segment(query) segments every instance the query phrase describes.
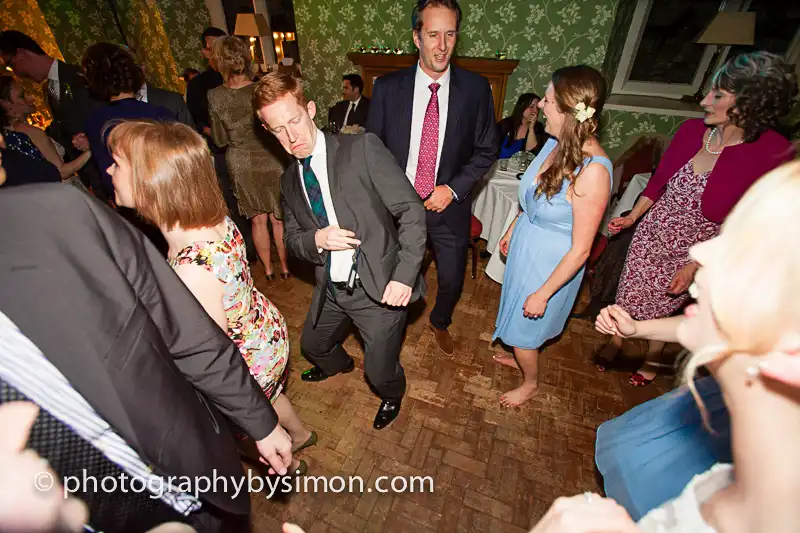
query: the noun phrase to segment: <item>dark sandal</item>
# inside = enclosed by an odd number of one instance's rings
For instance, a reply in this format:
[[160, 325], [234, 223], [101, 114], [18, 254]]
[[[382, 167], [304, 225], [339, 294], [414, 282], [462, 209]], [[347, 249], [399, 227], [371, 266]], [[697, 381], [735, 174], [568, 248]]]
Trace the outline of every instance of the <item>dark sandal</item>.
[[301, 445], [295, 449], [292, 450], [292, 453], [296, 453], [304, 449], [314, 445], [318, 442], [318, 436], [316, 432], [312, 431], [310, 437]]
[[283, 280], [286, 280], [290, 278], [291, 277], [291, 273], [289, 272], [282, 272], [280, 275]]
[[[613, 346], [610, 340], [593, 358], [596, 370], [599, 372], [606, 372], [608, 368], [610, 368], [619, 354], [620, 349]], [[613, 351], [613, 357], [609, 358], [604, 356]]]

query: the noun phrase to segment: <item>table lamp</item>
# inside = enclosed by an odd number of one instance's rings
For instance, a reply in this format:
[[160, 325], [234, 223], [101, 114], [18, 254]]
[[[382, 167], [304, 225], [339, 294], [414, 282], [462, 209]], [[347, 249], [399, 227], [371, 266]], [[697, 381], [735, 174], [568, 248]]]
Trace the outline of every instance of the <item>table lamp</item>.
[[696, 44], [716, 45], [716, 49], [704, 75], [703, 80], [695, 94], [691, 96], [687, 95], [681, 100], [699, 103], [703, 98], [705, 88], [712, 70], [716, 66], [723, 46], [728, 45], [752, 45], [754, 41], [756, 14], [751, 12], [719, 11], [695, 40]]
[[255, 62], [255, 46], [257, 39], [271, 34], [269, 25], [263, 13], [241, 13], [237, 15], [234, 35], [247, 36], [250, 38], [251, 59]]

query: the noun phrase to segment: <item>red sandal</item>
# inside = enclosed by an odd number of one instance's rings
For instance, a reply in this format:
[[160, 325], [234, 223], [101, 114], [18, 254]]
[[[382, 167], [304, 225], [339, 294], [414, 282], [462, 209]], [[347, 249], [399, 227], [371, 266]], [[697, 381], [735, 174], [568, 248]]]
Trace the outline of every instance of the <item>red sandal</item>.
[[654, 381], [655, 377], [649, 379], [647, 378], [637, 371], [630, 375], [628, 382], [632, 387], [644, 387], [648, 385]]

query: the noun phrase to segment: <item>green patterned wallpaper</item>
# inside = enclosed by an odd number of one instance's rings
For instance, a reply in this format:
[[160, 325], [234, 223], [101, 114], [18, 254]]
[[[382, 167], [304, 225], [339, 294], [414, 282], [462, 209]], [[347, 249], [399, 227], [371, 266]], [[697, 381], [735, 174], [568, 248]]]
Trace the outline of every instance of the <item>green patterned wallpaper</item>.
[[86, 49], [89, 45], [98, 42], [112, 42], [124, 45], [124, 40], [118, 30], [110, 10], [103, 4], [98, 5], [97, 0], [39, 0], [39, 4], [60, 48], [64, 59], [67, 63], [79, 65]]
[[[582, 62], [602, 70], [619, 0], [533, 0], [524, 2], [517, 0], [461, 0], [463, 19], [457, 50], [458, 55], [477, 57], [493, 57], [498, 50], [503, 50], [509, 58], [518, 59], [520, 63], [509, 80], [504, 109], [506, 114], [510, 113], [519, 95], [530, 90], [542, 94], [553, 71], [563, 66]], [[294, 0], [303, 71], [310, 94], [324, 110], [340, 99], [341, 75], [359, 70], [346, 59], [347, 53], [361, 46], [399, 47], [409, 52], [415, 51], [411, 36], [410, 23], [411, 3], [393, 0], [364, 0], [356, 6], [350, 0]], [[603, 129], [601, 139], [611, 154], [623, 144], [628, 135], [644, 131], [673, 133], [682, 118], [614, 111], [605, 111], [602, 116]]]
[[158, 0], [164, 28], [169, 39], [169, 43], [173, 58], [179, 73], [182, 73], [185, 68], [192, 67], [202, 71], [206, 68], [206, 63], [200, 52], [200, 42], [199, 38], [204, 29], [211, 25], [210, 16], [203, 0], [193, 0], [194, 5], [184, 0]]
[[[129, 43], [136, 51], [145, 68], [148, 81], [154, 85], [183, 93], [185, 86], [179, 79], [180, 73], [187, 66], [202, 67], [203, 63], [199, 51], [199, 34], [211, 22], [204, 0], [117, 0], [118, 16]], [[0, 29], [13, 28], [27, 33], [40, 42], [48, 53], [73, 64], [79, 64], [86, 49], [91, 44], [104, 41], [124, 44], [125, 40], [119, 30], [111, 10], [106, 3], [98, 0], [3, 0], [4, 9], [0, 11]]]

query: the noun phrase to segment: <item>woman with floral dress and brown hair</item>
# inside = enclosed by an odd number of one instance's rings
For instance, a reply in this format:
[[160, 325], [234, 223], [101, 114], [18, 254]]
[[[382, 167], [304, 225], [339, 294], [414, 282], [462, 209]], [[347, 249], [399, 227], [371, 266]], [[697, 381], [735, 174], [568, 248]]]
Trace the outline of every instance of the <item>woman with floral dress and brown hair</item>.
[[254, 285], [246, 257], [245, 246], [240, 232], [230, 218], [215, 174], [213, 161], [204, 138], [184, 124], [138, 120], [120, 123], [109, 133], [108, 144], [114, 163], [107, 171], [112, 176], [117, 204], [136, 210], [143, 218], [159, 227], [169, 247], [168, 262], [208, 313], [237, 345], [255, 381], [269, 398], [278, 414], [280, 425], [288, 431], [295, 451], [316, 443], [316, 435], [303, 425], [283, 391], [287, 380], [289, 345], [285, 320], [278, 310]]
[[[794, 157], [794, 150], [790, 142], [774, 131], [778, 119], [788, 114], [799, 91], [794, 69], [779, 56], [765, 52], [753, 52], [740, 55], [728, 61], [713, 77], [711, 89], [701, 103], [706, 118], [687, 120], [676, 133], [650, 182], [630, 214], [610, 220], [609, 230], [612, 235], [631, 226], [641, 218], [629, 249], [615, 301], [636, 320], [649, 320], [671, 316], [689, 301], [688, 290], [698, 265], [687, 254], [690, 247], [717, 235], [726, 216], [751, 185], [766, 173]], [[659, 368], [673, 366], [660, 362], [664, 342], [650, 341], [644, 365], [630, 376], [629, 383], [633, 386], [645, 386], [654, 379]], [[617, 354], [621, 345], [621, 338], [614, 336], [598, 356], [598, 370], [604, 370]]]

